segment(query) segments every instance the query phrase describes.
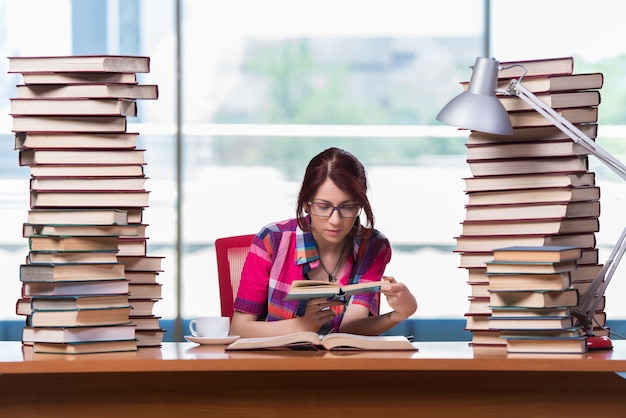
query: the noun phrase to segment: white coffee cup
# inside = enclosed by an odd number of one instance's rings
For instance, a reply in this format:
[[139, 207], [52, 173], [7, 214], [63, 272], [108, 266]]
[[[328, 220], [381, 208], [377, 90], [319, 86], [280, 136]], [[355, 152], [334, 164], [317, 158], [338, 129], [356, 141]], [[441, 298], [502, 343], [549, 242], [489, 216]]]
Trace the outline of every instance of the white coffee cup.
[[207, 317], [200, 317], [192, 319], [189, 324], [189, 329], [193, 337], [213, 338], [224, 337], [229, 336], [230, 318], [218, 316], [211, 316]]

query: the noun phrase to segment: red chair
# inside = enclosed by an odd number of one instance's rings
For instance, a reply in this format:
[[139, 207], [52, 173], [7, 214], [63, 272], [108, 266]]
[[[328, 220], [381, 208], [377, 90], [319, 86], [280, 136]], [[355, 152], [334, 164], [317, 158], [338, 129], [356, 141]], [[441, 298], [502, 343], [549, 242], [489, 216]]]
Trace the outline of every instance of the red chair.
[[241, 272], [251, 244], [254, 234], [219, 238], [215, 242], [215, 246], [217, 261], [218, 282], [219, 286], [221, 311], [221, 315], [232, 318], [234, 301], [236, 297], [241, 277]]

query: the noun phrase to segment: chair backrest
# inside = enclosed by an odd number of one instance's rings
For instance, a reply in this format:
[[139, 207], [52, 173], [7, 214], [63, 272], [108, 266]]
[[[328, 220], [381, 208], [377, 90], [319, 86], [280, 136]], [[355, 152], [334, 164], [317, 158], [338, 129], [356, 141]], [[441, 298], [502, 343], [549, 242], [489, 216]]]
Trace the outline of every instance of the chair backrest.
[[215, 246], [217, 261], [218, 282], [219, 286], [221, 311], [221, 315], [232, 318], [234, 301], [236, 297], [244, 263], [248, 253], [254, 234], [236, 236], [219, 238], [215, 241]]

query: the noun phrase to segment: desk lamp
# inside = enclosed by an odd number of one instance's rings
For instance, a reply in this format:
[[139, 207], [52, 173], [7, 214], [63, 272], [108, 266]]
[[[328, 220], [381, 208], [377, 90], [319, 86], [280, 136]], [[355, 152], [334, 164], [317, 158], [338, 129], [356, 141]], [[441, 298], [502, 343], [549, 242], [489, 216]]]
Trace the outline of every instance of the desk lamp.
[[[575, 143], [579, 144], [626, 181], [626, 166], [526, 88], [521, 82], [527, 70], [522, 65], [516, 64], [502, 68], [497, 60], [490, 58], [478, 57], [474, 66], [468, 89], [453, 99], [441, 110], [436, 119], [444, 123], [462, 128], [494, 134], [510, 135], [514, 132], [507, 112], [496, 96], [496, 93], [511, 96], [517, 96], [546, 118], [551, 123], [571, 138]], [[587, 334], [587, 342], [589, 349], [612, 349], [612, 344], [610, 338], [593, 335], [594, 314], [600, 305], [606, 289], [626, 249], [626, 229], [625, 227], [607, 260], [576, 308], [573, 313], [578, 323]], [[498, 71], [504, 71], [516, 66], [524, 68], [524, 73], [517, 79], [512, 79], [505, 90], [497, 90]]]

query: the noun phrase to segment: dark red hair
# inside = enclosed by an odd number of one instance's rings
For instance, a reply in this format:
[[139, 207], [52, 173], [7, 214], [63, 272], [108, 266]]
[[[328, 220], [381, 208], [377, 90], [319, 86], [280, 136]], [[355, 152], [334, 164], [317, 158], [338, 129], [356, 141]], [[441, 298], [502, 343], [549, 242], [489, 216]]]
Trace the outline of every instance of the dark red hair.
[[[305, 231], [310, 231], [310, 225], [306, 222], [304, 208], [307, 203], [312, 200], [321, 185], [329, 178], [339, 189], [351, 196], [354, 201], [362, 207], [367, 220], [366, 229], [361, 228], [362, 235], [369, 235], [374, 226], [374, 217], [367, 193], [367, 180], [365, 168], [355, 156], [344, 150], [332, 147], [325, 150], [312, 158], [306, 169], [297, 202], [297, 217], [300, 228]], [[358, 217], [355, 224], [361, 221]]]

